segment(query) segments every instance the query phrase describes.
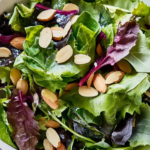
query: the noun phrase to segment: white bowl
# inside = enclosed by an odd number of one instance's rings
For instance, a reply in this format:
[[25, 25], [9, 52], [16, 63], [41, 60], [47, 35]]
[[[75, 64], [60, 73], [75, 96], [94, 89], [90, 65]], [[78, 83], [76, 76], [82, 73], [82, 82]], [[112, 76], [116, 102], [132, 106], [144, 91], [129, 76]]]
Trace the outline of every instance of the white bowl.
[[30, 0], [0, 0], [0, 13], [1, 15], [4, 11], [11, 12], [13, 9], [13, 5], [14, 7], [15, 3], [21, 3], [28, 4], [26, 3]]
[[[0, 14], [1, 14], [6, 11], [7, 12], [12, 12], [13, 11], [13, 7], [15, 3], [22, 3], [27, 4], [28, 1], [31, 1], [29, 0], [0, 0]], [[0, 150], [16, 150], [5, 143], [0, 140]], [[140, 0], [142, 1], [146, 3], [146, 4], [150, 6], [150, 0]]]

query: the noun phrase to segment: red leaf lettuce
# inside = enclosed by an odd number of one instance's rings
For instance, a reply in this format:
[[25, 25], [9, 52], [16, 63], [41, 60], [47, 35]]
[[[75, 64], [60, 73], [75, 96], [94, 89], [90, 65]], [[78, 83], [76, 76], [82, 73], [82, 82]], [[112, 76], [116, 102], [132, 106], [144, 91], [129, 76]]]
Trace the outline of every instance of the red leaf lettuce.
[[8, 121], [12, 127], [13, 130], [12, 135], [13, 138], [20, 150], [35, 150], [35, 148], [38, 142], [39, 138], [39, 131], [40, 129], [37, 122], [34, 118], [34, 114], [32, 110], [31, 109], [24, 105], [24, 101], [23, 100], [21, 91], [19, 91], [18, 96], [14, 97], [11, 98], [11, 100], [8, 105], [7, 110], [7, 115]]
[[85, 75], [86, 76], [82, 78], [79, 84], [79, 86], [82, 86], [86, 80], [90, 77], [93, 72], [95, 72], [101, 68], [107, 65], [112, 65], [112, 66], [119, 61], [129, 54], [129, 52], [134, 45], [135, 47], [136, 42], [138, 38], [139, 29], [139, 25], [137, 24], [135, 20], [127, 22], [123, 25], [119, 24], [119, 26], [117, 30], [117, 34], [115, 36], [113, 45], [108, 47], [106, 56], [102, 59], [100, 57], [100, 61], [95, 65], [93, 67], [90, 71], [90, 72]]

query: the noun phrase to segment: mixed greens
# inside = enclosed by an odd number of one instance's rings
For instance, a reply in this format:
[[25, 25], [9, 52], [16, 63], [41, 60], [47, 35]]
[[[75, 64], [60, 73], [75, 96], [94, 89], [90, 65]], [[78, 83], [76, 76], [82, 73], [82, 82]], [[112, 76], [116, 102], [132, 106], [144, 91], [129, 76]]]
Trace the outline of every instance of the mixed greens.
[[[0, 118], [0, 139], [9, 145], [20, 150], [47, 150], [48, 148], [61, 150], [150, 150], [150, 77], [150, 11], [150, 7], [138, 0], [127, 0], [124, 2], [121, 0], [31, 0], [28, 6], [21, 4], [16, 4], [12, 13], [5, 13], [0, 16]], [[38, 19], [39, 14], [51, 10], [54, 14], [47, 21]], [[43, 43], [49, 41], [48, 46], [44, 47], [40, 46], [42, 34], [46, 31], [45, 38], [48, 31], [52, 31], [52, 37], [42, 40]], [[62, 30], [66, 35], [60, 35], [59, 40], [54, 39], [54, 33], [52, 29], [59, 30], [58, 35]], [[68, 57], [63, 63], [57, 62], [56, 58], [61, 59]], [[58, 55], [62, 50], [66, 51], [59, 58]], [[71, 9], [72, 4], [77, 9]], [[69, 3], [70, 7], [66, 7]], [[71, 52], [71, 56], [67, 56]]]

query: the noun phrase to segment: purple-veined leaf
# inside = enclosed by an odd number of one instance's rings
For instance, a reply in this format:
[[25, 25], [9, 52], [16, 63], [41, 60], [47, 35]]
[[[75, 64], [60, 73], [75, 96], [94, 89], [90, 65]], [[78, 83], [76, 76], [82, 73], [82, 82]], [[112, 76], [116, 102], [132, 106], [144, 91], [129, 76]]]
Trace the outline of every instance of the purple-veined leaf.
[[127, 22], [123, 25], [122, 26], [120, 22], [117, 30], [117, 34], [115, 36], [113, 45], [108, 47], [107, 49], [107, 53], [105, 57], [102, 61], [99, 61], [96, 66], [92, 66], [94, 67], [83, 77], [79, 83], [79, 86], [82, 86], [86, 80], [90, 77], [93, 72], [95, 72], [101, 68], [107, 65], [112, 65], [112, 66], [119, 61], [129, 54], [129, 50], [130, 51], [132, 47], [134, 47], [138, 38], [139, 28], [139, 24], [137, 24], [135, 20]]
[[11, 125], [13, 130], [12, 135], [13, 138], [20, 150], [35, 150], [35, 148], [38, 142], [39, 138], [39, 131], [40, 129], [37, 122], [34, 118], [34, 114], [32, 110], [25, 105], [24, 102], [21, 91], [19, 91], [18, 96], [14, 97], [12, 96], [11, 100], [8, 105], [7, 110], [7, 116], [9, 124]]

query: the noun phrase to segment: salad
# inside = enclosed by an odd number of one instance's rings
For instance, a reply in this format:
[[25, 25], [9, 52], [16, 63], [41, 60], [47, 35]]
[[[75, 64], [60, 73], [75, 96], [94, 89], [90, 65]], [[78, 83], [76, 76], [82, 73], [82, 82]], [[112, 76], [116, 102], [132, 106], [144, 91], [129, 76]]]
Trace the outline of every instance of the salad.
[[150, 150], [150, 48], [150, 7], [145, 4], [136, 0], [127, 0], [124, 2], [121, 0], [31, 0], [28, 6], [21, 4], [16, 4], [12, 13], [4, 12], [0, 17], [0, 139], [16, 149], [23, 150], [117, 150]]

